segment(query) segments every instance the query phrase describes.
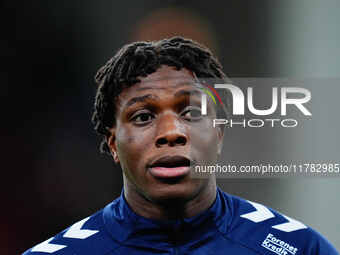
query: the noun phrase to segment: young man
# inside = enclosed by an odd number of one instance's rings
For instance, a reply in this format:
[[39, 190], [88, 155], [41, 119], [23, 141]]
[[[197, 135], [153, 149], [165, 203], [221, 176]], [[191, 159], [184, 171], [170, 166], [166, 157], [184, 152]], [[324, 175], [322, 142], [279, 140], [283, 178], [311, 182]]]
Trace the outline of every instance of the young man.
[[200, 102], [201, 89], [197, 84], [197, 78], [226, 78], [219, 63], [208, 49], [190, 40], [177, 37], [156, 42], [137, 42], [125, 46], [97, 72], [96, 79], [98, 84], [93, 121], [96, 131], [103, 136], [101, 150], [110, 154], [123, 171], [124, 187], [121, 196], [95, 214], [76, 223], [64, 231], [27, 251], [25, 255], [51, 254], [60, 255], [152, 254], [215, 254], [238, 254], [242, 255], [261, 254], [305, 254], [338, 254], [331, 244], [316, 232], [303, 224], [262, 205], [244, 200], [225, 193], [216, 187], [215, 175], [209, 175], [205, 178], [194, 178], [193, 165], [214, 165], [222, 149], [223, 129], [213, 128], [211, 120], [217, 113], [212, 104], [208, 104], [208, 115], [201, 115]]

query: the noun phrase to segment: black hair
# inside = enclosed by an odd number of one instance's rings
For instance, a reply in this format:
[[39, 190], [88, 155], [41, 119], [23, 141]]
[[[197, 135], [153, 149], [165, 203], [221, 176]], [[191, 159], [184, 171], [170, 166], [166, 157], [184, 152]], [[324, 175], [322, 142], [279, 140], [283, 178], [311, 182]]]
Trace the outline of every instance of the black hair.
[[226, 77], [222, 70], [222, 66], [208, 48], [192, 40], [178, 37], [151, 42], [135, 42], [124, 46], [103, 66], [98, 71], [95, 76], [95, 80], [98, 86], [96, 95], [92, 120], [95, 129], [97, 133], [103, 136], [100, 148], [101, 152], [111, 153], [107, 142], [107, 138], [110, 134], [109, 129], [115, 125], [115, 115], [116, 107], [115, 102], [118, 96], [124, 89], [133, 85], [141, 81], [136, 77], [145, 77], [150, 74], [155, 72], [162, 65], [174, 66], [178, 70], [184, 67], [194, 73], [197, 78], [214, 78], [225, 79]]

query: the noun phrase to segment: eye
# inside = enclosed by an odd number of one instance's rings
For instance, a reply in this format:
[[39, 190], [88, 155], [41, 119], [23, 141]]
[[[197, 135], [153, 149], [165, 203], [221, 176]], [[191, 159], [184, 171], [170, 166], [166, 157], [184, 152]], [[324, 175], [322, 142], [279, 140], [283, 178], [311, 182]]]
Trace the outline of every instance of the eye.
[[140, 111], [136, 113], [132, 116], [131, 121], [132, 121], [137, 124], [145, 124], [149, 123], [153, 118], [154, 120], [154, 116], [149, 112], [140, 112]]
[[184, 118], [185, 119], [189, 121], [197, 121], [201, 119], [202, 118], [201, 109], [198, 107], [189, 106], [183, 111], [182, 115]]

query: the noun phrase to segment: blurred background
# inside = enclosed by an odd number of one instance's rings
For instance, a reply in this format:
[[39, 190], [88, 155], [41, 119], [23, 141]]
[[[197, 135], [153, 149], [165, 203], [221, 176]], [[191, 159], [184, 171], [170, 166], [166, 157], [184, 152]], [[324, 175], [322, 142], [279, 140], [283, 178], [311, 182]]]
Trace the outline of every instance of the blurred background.
[[[295, 77], [313, 79], [333, 79], [332, 101], [325, 97], [314, 106], [315, 111], [324, 118], [309, 122], [309, 130], [301, 128], [284, 134], [277, 131], [269, 137], [264, 133], [255, 137], [245, 134], [232, 138], [230, 143], [238, 143], [234, 150], [229, 148], [231, 155], [256, 158], [257, 152], [271, 156], [298, 159], [300, 154], [307, 158], [320, 155], [316, 160], [340, 160], [340, 149], [338, 109], [340, 105], [337, 100], [340, 90], [337, 83], [340, 69], [340, 33], [338, 28], [340, 1], [289, 0], [283, 1], [205, 1], [201, 0], [171, 1], [130, 1], [44, 1], [40, 0], [19, 2], [4, 0], [1, 4], [1, 61], [0, 79], [2, 86], [1, 96], [2, 122], [1, 129], [2, 181], [1, 190], [3, 195], [0, 226], [1, 254], [19, 254], [35, 244], [47, 239], [77, 221], [100, 209], [119, 195], [122, 187], [122, 174], [109, 157], [98, 152], [99, 140], [90, 122], [96, 88], [93, 78], [97, 70], [123, 45], [136, 40], [153, 40], [176, 35], [182, 35], [196, 40], [208, 46], [215, 52], [229, 77]], [[246, 179], [218, 180], [222, 189], [230, 193], [267, 205], [303, 222], [316, 229], [340, 249], [340, 191], [339, 178], [283, 178], [279, 179]], [[317, 111], [318, 105], [330, 111]], [[318, 93], [322, 93], [322, 87], [318, 87]]]

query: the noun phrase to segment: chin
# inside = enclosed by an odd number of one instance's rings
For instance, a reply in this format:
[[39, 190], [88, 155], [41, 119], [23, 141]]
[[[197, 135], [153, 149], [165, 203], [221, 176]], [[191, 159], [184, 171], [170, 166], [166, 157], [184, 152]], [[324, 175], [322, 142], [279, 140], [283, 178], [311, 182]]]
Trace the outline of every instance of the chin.
[[149, 192], [149, 199], [156, 203], [161, 204], [186, 203], [185, 202], [192, 200], [199, 192], [201, 188], [197, 183], [178, 183], [176, 184], [162, 183]]

